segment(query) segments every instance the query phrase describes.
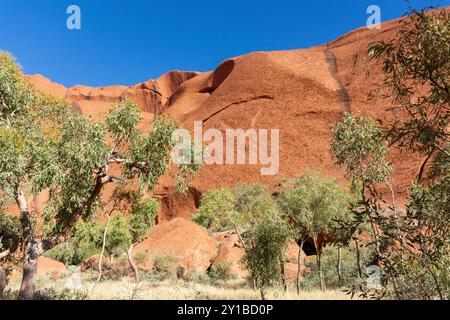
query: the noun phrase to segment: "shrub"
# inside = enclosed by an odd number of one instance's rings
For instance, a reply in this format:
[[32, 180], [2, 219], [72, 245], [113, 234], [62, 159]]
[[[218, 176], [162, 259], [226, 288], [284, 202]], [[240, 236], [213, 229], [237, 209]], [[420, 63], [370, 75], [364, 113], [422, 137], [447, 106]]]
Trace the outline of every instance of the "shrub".
[[164, 254], [158, 254], [154, 256], [153, 257], [154, 269], [159, 278], [162, 280], [169, 278], [172, 278], [174, 275], [174, 266], [175, 264], [178, 260], [178, 258], [166, 253]]
[[231, 263], [227, 262], [223, 262], [216, 265], [212, 265], [208, 273], [209, 278], [214, 282], [219, 281], [227, 281], [231, 279], [230, 269], [231, 265]]
[[[59, 292], [54, 288], [46, 288], [48, 289], [39, 290], [35, 292], [34, 300], [88, 300], [89, 296], [86, 290], [66, 289]], [[16, 300], [18, 296], [18, 291], [14, 290], [7, 290], [3, 296], [3, 300]]]
[[66, 242], [58, 245], [53, 248], [45, 253], [44, 256], [51, 259], [58, 261], [65, 264], [67, 266], [73, 264], [75, 264], [80, 261], [74, 261], [78, 259], [76, 259], [75, 248], [72, 242]]
[[139, 252], [135, 254], [134, 257], [135, 262], [139, 265], [146, 265], [144, 264], [148, 261], [148, 257], [146, 253], [144, 252]]
[[147, 271], [143, 273], [142, 272], [141, 278], [150, 282], [157, 282], [159, 280], [157, 275], [154, 270], [151, 269]]

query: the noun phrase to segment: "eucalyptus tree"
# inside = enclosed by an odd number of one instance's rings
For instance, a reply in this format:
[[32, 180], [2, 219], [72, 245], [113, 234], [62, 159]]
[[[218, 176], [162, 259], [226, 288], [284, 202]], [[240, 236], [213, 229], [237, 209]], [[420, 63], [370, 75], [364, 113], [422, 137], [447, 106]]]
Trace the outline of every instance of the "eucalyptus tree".
[[450, 159], [449, 133], [448, 129], [450, 118], [450, 85], [449, 81], [450, 67], [450, 13], [447, 8], [431, 11], [413, 11], [404, 19], [397, 35], [388, 41], [378, 41], [371, 44], [368, 52], [370, 58], [381, 63], [385, 78], [382, 88], [388, 90], [388, 96], [391, 100], [391, 105], [388, 110], [390, 117], [388, 124], [387, 136], [392, 144], [398, 147], [402, 147], [426, 157], [419, 170], [417, 181], [421, 181], [426, 166], [433, 155], [442, 154]]
[[[321, 283], [321, 289], [325, 291], [325, 283], [323, 275], [321, 259], [322, 251], [323, 247], [327, 241], [332, 242], [338, 232], [340, 224], [349, 220], [350, 216], [348, 209], [349, 195], [333, 179], [321, 176], [318, 172], [312, 171], [294, 180], [288, 182], [284, 184], [284, 189], [280, 194], [278, 198], [278, 202], [282, 212], [286, 218], [294, 233], [297, 241], [299, 238], [302, 243], [309, 238], [313, 240], [316, 251], [316, 261]], [[300, 252], [297, 276], [297, 290], [299, 293], [300, 288], [299, 284], [300, 268]]]
[[[95, 122], [71, 109], [66, 101], [48, 97], [36, 92], [26, 80], [10, 54], [3, 52], [0, 55], [0, 189], [14, 199], [20, 211], [20, 219], [22, 227], [23, 253], [23, 276], [19, 294], [19, 299], [32, 299], [36, 288], [36, 274], [38, 257], [46, 251], [62, 241], [79, 218], [86, 218], [94, 214], [101, 204], [100, 199], [105, 186], [135, 179], [148, 190], [152, 190], [160, 177], [169, 169], [173, 145], [172, 134], [180, 125], [171, 118], [162, 116], [153, 120], [149, 133], [145, 133], [137, 128], [142, 119], [136, 103], [126, 100], [115, 106], [109, 114], [105, 122]], [[42, 213], [48, 226], [46, 234], [39, 233], [36, 221], [41, 212], [33, 212], [29, 206], [30, 200], [45, 189], [49, 191], [49, 199]], [[182, 166], [180, 173], [182, 177], [188, 179], [199, 167]], [[112, 174], [111, 165], [117, 169], [113, 172], [121, 172], [121, 176]]]
[[[388, 286], [384, 287], [383, 293], [401, 299], [448, 299], [449, 295], [448, 253], [449, 249], [449, 211], [450, 150], [449, 135], [450, 107], [450, 12], [445, 8], [429, 11], [411, 12], [403, 22], [397, 35], [390, 40], [375, 42], [369, 47], [368, 56], [381, 63], [384, 76], [383, 90], [387, 90], [391, 99], [387, 135], [388, 141], [394, 146], [423, 156], [424, 159], [418, 171], [416, 182], [409, 190], [410, 196], [406, 208], [406, 213], [394, 224], [388, 219], [382, 220], [380, 226], [384, 234], [384, 240], [391, 245], [392, 250], [387, 251], [383, 259], [383, 276]], [[424, 179], [424, 171], [431, 166], [429, 179]]]
[[375, 243], [378, 258], [382, 256], [379, 231], [376, 224], [380, 218], [381, 210], [378, 203], [373, 198], [378, 198], [375, 186], [379, 183], [386, 182], [393, 191], [390, 177], [393, 169], [390, 163], [386, 159], [389, 150], [388, 145], [384, 138], [384, 132], [380, 125], [375, 121], [362, 116], [357, 116], [346, 113], [341, 120], [336, 123], [332, 130], [333, 137], [331, 148], [334, 155], [336, 164], [345, 167], [347, 175], [350, 178], [360, 200], [352, 205], [352, 210], [355, 215], [355, 220], [361, 222], [368, 221], [371, 225], [373, 239]]
[[270, 206], [272, 201], [266, 187], [260, 184], [253, 184], [249, 185], [240, 183], [231, 189], [223, 188], [212, 190], [204, 194], [199, 208], [192, 217], [193, 221], [211, 230], [216, 231], [233, 230], [237, 235], [245, 251], [246, 243], [245, 238], [247, 231], [253, 228], [256, 224], [258, 220]]
[[260, 290], [262, 300], [266, 300], [267, 296], [267, 289], [284, 281], [283, 266], [280, 262], [284, 260], [284, 254], [286, 249], [289, 236], [289, 229], [286, 223], [282, 218], [274, 201], [271, 205], [266, 207], [265, 213], [261, 215], [252, 229], [248, 231], [247, 249], [243, 258], [243, 265], [250, 271], [250, 276], [254, 281], [256, 285]]
[[193, 221], [213, 231], [233, 230], [237, 235], [244, 251], [244, 256], [241, 262], [249, 270], [251, 279], [255, 287], [260, 289], [262, 298], [266, 299], [267, 288], [280, 282], [285, 285], [284, 272], [285, 260], [284, 256], [289, 230], [286, 223], [281, 217], [276, 201], [272, 197], [265, 186], [258, 184], [247, 185], [239, 184], [230, 190], [223, 188], [209, 191], [203, 195], [199, 209], [192, 217]]

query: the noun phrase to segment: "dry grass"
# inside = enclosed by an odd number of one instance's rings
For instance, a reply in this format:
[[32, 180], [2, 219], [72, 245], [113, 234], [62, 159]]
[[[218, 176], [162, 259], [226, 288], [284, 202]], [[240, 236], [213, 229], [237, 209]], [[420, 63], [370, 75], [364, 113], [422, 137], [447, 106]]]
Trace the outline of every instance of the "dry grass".
[[[102, 281], [96, 285], [94, 293], [90, 298], [94, 300], [200, 300], [260, 300], [260, 292], [247, 287], [244, 283], [235, 281], [215, 285], [193, 282], [187, 282], [179, 280], [168, 280], [155, 282], [145, 280], [141, 282], [136, 286], [132, 279], [126, 278], [114, 281], [110, 280]], [[323, 292], [319, 290], [308, 291], [304, 291], [298, 296], [294, 288], [290, 288], [286, 293], [279, 289], [270, 290], [268, 297], [272, 300], [347, 300], [351, 298], [340, 290], [328, 290]], [[53, 288], [57, 291], [63, 290], [67, 284], [66, 279], [50, 280], [41, 279], [37, 285], [40, 290]], [[93, 281], [85, 281], [81, 284], [81, 288], [90, 294], [93, 286]], [[16, 283], [12, 287], [16, 287]]]

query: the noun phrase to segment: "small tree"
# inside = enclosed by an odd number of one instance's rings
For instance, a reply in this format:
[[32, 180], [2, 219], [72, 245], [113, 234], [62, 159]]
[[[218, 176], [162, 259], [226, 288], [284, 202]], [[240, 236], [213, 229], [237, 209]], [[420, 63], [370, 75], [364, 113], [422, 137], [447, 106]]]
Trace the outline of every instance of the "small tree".
[[73, 262], [78, 263], [82, 261], [88, 257], [88, 255], [92, 254], [97, 251], [102, 244], [102, 229], [104, 229], [100, 223], [97, 219], [92, 218], [86, 221], [80, 220], [77, 221], [72, 229], [70, 234], [71, 236], [69, 241], [73, 243], [74, 251]]
[[[238, 183], [232, 190], [226, 189], [220, 189], [209, 191], [203, 196], [199, 209], [192, 217], [193, 221], [214, 231], [233, 230], [237, 235], [245, 253], [243, 263], [250, 271], [254, 286], [260, 288], [264, 300], [267, 287], [280, 281], [284, 282], [284, 252], [286, 225], [280, 230], [283, 221], [279, 221], [279, 211], [273, 198], [269, 195], [265, 186], [258, 184], [247, 185]], [[266, 238], [271, 227], [275, 231], [272, 245]], [[267, 230], [263, 225], [268, 222]], [[277, 259], [267, 263], [272, 258]], [[259, 266], [257, 261], [262, 262]], [[272, 220], [268, 217], [273, 216]]]
[[191, 217], [192, 221], [206, 228], [216, 232], [233, 228], [232, 222], [237, 214], [235, 210], [236, 198], [231, 190], [224, 188], [207, 191], [202, 197], [199, 208]]
[[289, 235], [289, 231], [286, 224], [277, 211], [275, 204], [271, 207], [268, 207], [266, 213], [257, 222], [253, 229], [249, 231], [248, 246], [243, 261], [246, 268], [250, 271], [251, 277], [255, 282], [257, 287], [260, 288], [261, 298], [266, 301], [267, 295], [267, 288], [277, 284], [283, 279], [283, 271], [281, 261], [283, 261]]
[[214, 231], [234, 230], [238, 236], [245, 251], [246, 248], [245, 233], [254, 227], [259, 219], [267, 209], [268, 204], [270, 207], [272, 201], [267, 194], [267, 189], [264, 185], [256, 184], [249, 185], [243, 184], [238, 184], [231, 190], [222, 188], [207, 192], [202, 198], [200, 207], [192, 217], [193, 221], [205, 227]]
[[[281, 192], [278, 201], [280, 207], [293, 229], [297, 241], [299, 238], [302, 244], [308, 238], [312, 238], [316, 251], [316, 258], [317, 266], [321, 282], [321, 289], [325, 291], [325, 284], [323, 276], [321, 260], [322, 249], [328, 237], [331, 242], [339, 227], [339, 221], [347, 221], [349, 218], [349, 213], [347, 209], [349, 198], [346, 192], [332, 179], [323, 177], [316, 172], [310, 172], [299, 178], [285, 184], [285, 190]], [[300, 264], [297, 274], [297, 290], [300, 290], [299, 286]]]
[[[114, 256], [119, 255], [128, 249], [132, 241], [132, 237], [131, 233], [129, 229], [128, 222], [125, 216], [120, 212], [114, 212], [109, 219], [109, 223], [102, 225], [100, 232], [101, 235], [105, 234], [105, 238], [104, 245], [107, 252], [110, 258], [111, 265], [114, 262]], [[97, 246], [102, 247], [102, 237], [98, 237], [101, 242], [98, 242]]]
[[371, 225], [373, 238], [375, 243], [378, 258], [381, 258], [381, 246], [376, 221], [380, 219], [380, 208], [376, 202], [372, 199], [377, 193], [374, 187], [377, 183], [386, 182], [392, 187], [390, 183], [390, 175], [392, 171], [392, 167], [385, 159], [388, 153], [388, 146], [384, 139], [383, 131], [378, 123], [362, 116], [356, 116], [346, 113], [340, 121], [332, 128], [333, 138], [331, 149], [334, 154], [336, 164], [346, 167], [347, 176], [351, 178], [354, 188], [358, 189], [359, 196], [356, 197], [359, 199], [352, 207], [355, 215], [355, 220], [360, 222], [369, 221]]
[[142, 241], [148, 231], [154, 226], [155, 222], [156, 216], [160, 209], [159, 203], [155, 199], [149, 198], [143, 198], [134, 204], [129, 215], [128, 220], [128, 225], [131, 236], [131, 243], [127, 251], [128, 260], [131, 267], [135, 275], [135, 280], [137, 284], [139, 281], [139, 272], [138, 268], [134, 262], [133, 256], [132, 252], [134, 247], [138, 242]]

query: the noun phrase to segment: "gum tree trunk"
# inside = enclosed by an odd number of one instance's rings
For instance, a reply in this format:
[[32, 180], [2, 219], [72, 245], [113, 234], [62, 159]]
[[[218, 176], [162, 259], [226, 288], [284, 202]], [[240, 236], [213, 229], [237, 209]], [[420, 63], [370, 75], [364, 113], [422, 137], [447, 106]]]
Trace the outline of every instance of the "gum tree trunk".
[[321, 254], [322, 253], [319, 247], [318, 246], [318, 239], [316, 238], [314, 238], [314, 243], [316, 250], [316, 261], [320, 279], [321, 290], [324, 291], [326, 290], [325, 284], [322, 267]]
[[264, 301], [267, 300], [267, 294], [266, 289], [264, 286], [260, 288], [261, 299]]
[[342, 282], [341, 269], [341, 247], [338, 247], [337, 250], [337, 269], [338, 279], [338, 283], [340, 286]]
[[36, 288], [37, 270], [37, 262], [39, 255], [39, 243], [36, 239], [35, 233], [28, 208], [26, 199], [22, 191], [18, 189], [15, 196], [16, 202], [20, 210], [20, 219], [23, 230], [24, 251], [23, 270], [23, 275], [18, 297], [19, 300], [33, 300]]
[[297, 262], [298, 266], [297, 267], [296, 284], [297, 290], [297, 294], [300, 295], [300, 279], [302, 262], [301, 259], [301, 254], [303, 246], [304, 241], [302, 239], [300, 246], [297, 258]]
[[127, 255], [129, 263], [134, 273], [135, 277], [135, 282], [138, 283], [139, 283], [139, 272], [138, 268], [135, 263], [132, 256], [132, 252], [135, 244], [132, 244], [128, 250], [127, 251]]
[[355, 244], [356, 254], [357, 266], [358, 274], [360, 279], [363, 279], [363, 275], [361, 266], [360, 257], [359, 243], [357, 239], [355, 239]]
[[7, 280], [6, 273], [1, 267], [0, 270], [0, 300], [2, 300], [4, 291], [6, 287], [6, 284]]
[[288, 291], [287, 290], [287, 286], [285, 272], [285, 266], [284, 257], [280, 257], [280, 267], [281, 279], [283, 287], [284, 292]]

